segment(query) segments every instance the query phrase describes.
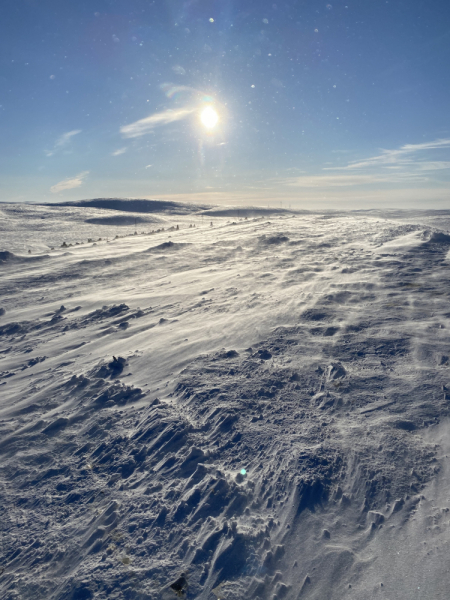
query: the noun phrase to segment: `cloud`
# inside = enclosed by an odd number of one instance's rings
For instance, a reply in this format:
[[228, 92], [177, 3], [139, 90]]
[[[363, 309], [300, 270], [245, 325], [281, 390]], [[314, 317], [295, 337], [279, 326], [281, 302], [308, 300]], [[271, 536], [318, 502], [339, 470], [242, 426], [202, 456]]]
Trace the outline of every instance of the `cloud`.
[[[306, 188], [332, 188], [386, 184], [391, 184], [397, 186], [401, 184], [421, 184], [434, 181], [438, 184], [437, 177], [440, 172], [450, 171], [450, 160], [437, 160], [437, 158], [448, 158], [448, 151], [450, 147], [450, 139], [438, 139], [433, 141], [420, 144], [406, 144], [396, 149], [388, 150], [382, 149], [378, 155], [361, 160], [350, 161], [346, 166], [332, 167], [325, 167], [321, 170], [326, 173], [310, 176], [294, 176], [288, 177], [283, 180], [284, 185]], [[447, 156], [441, 156], [443, 151]]]
[[282, 181], [285, 185], [306, 188], [314, 188], [323, 187], [327, 188], [334, 187], [348, 187], [366, 185], [396, 183], [411, 182], [425, 182], [429, 180], [426, 176], [410, 175], [395, 172], [384, 175], [376, 174], [347, 174], [325, 175], [290, 177]]
[[450, 148], [450, 139], [440, 139], [430, 142], [419, 144], [406, 144], [397, 149], [391, 150], [382, 150], [378, 156], [372, 157], [361, 161], [353, 161], [344, 167], [335, 167], [334, 170], [351, 170], [390, 165], [396, 164], [407, 165], [417, 161], [413, 155], [433, 150], [441, 150]]
[[127, 148], [125, 147], [118, 149], [110, 154], [113, 156], [118, 156], [124, 154], [127, 150]]
[[47, 158], [48, 157], [52, 157], [50, 156], [54, 155], [55, 151], [65, 146], [70, 142], [72, 137], [82, 132], [82, 130], [72, 130], [61, 135], [57, 140], [54, 145], [54, 149], [50, 151], [46, 151]]
[[136, 138], [151, 132], [155, 127], [168, 124], [180, 120], [185, 119], [198, 109], [195, 107], [186, 107], [174, 110], [168, 110], [150, 115], [150, 116], [120, 128], [120, 131], [125, 138]]
[[439, 170], [450, 169], [450, 162], [448, 161], [425, 161], [417, 164], [417, 166], [420, 170], [425, 171], [434, 171]]
[[[127, 125], [121, 127], [120, 131], [124, 138], [136, 138], [153, 132], [156, 127], [167, 125], [173, 122], [185, 119], [200, 109], [203, 104], [213, 102], [216, 107], [218, 107], [222, 116], [226, 114], [226, 106], [221, 104], [217, 99], [212, 97], [209, 93], [189, 86], [181, 85], [177, 85], [167, 82], [159, 86], [161, 90], [169, 100], [177, 100], [178, 108], [164, 110], [156, 113]], [[174, 67], [176, 72], [181, 73], [179, 65]]]
[[82, 130], [72, 130], [61, 135], [58, 139], [55, 144], [55, 147], [61, 147], [66, 145], [70, 141], [72, 137], [80, 133], [81, 133]]
[[57, 193], [71, 189], [73, 189], [81, 186], [85, 177], [89, 174], [89, 171], [85, 171], [72, 178], [69, 178], [59, 182], [50, 188], [51, 193]]

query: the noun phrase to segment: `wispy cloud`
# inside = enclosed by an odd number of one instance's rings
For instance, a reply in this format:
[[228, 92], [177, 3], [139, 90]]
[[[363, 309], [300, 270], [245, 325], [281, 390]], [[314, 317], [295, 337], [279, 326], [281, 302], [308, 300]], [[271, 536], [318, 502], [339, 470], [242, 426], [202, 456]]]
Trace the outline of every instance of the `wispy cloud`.
[[50, 190], [53, 193], [57, 193], [79, 187], [82, 185], [85, 178], [89, 173], [89, 171], [85, 171], [72, 178], [69, 178], [61, 181], [51, 187]]
[[[164, 110], [154, 113], [147, 117], [121, 127], [120, 131], [124, 138], [136, 138], [153, 132], [156, 127], [162, 126], [185, 119], [200, 109], [205, 102], [209, 103], [214, 102], [215, 106], [219, 108], [222, 116], [226, 114], [226, 107], [220, 103], [217, 99], [212, 97], [209, 92], [183, 85], [177, 85], [168, 82], [160, 85], [160, 89], [170, 101], [177, 100], [178, 108]], [[183, 71], [182, 67], [177, 66], [173, 69], [179, 74]]]
[[448, 151], [450, 147], [450, 137], [420, 144], [406, 144], [396, 149], [388, 150], [383, 149], [375, 156], [349, 162], [346, 166], [326, 167], [322, 168], [323, 173], [312, 176], [304, 175], [286, 177], [283, 181], [284, 185], [307, 188], [332, 188], [386, 184], [398, 185], [431, 182], [436, 179], [438, 172], [450, 171], [450, 161], [441, 159], [448, 158]]
[[187, 118], [190, 115], [197, 110], [196, 107], [186, 107], [173, 110], [166, 110], [162, 112], [155, 113], [145, 118], [120, 128], [120, 131], [125, 138], [136, 138], [149, 133], [156, 127], [164, 125]]
[[429, 179], [424, 176], [400, 173], [395, 172], [390, 174], [388, 173], [384, 175], [378, 174], [346, 174], [324, 175], [289, 177], [283, 181], [285, 185], [305, 188], [332, 187], [346, 187], [366, 185], [379, 184], [413, 182], [425, 182]]
[[73, 137], [81, 132], [83, 130], [72, 130], [61, 135], [56, 141], [52, 150], [46, 152], [47, 157], [54, 155], [55, 151], [63, 147], [68, 145]]
[[124, 154], [127, 150], [127, 148], [125, 147], [118, 149], [110, 154], [113, 156], [118, 156]]
[[424, 161], [417, 164], [417, 168], [423, 171], [432, 171], [450, 169], [450, 162], [448, 161]]
[[391, 150], [382, 150], [379, 155], [363, 160], [350, 162], [346, 167], [336, 167], [332, 170], [351, 170], [390, 165], [406, 165], [419, 162], [416, 155], [424, 152], [428, 152], [434, 150], [441, 150], [450, 148], [450, 139], [439, 139], [434, 141], [420, 144], [406, 144], [397, 149]]
[[72, 137], [80, 133], [81, 133], [82, 130], [72, 130], [61, 135], [58, 139], [55, 144], [55, 147], [60, 147], [64, 146], [69, 143]]

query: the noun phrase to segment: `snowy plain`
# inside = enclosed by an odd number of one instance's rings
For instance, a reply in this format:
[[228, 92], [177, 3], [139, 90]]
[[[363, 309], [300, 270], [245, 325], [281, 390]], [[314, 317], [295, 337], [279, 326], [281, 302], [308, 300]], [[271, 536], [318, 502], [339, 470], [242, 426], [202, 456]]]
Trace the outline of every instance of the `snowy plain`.
[[447, 599], [450, 582], [448, 559], [450, 548], [450, 306], [450, 211], [389, 211], [301, 213], [192, 207], [137, 212], [86, 206], [52, 206], [0, 204], [0, 597], [7, 599], [143, 599], [362, 600]]

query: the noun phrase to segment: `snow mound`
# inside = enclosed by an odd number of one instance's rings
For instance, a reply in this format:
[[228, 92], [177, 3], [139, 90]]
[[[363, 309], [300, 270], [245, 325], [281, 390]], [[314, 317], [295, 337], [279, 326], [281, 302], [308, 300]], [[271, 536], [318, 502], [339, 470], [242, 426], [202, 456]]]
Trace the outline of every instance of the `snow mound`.
[[285, 235], [281, 233], [271, 236], [262, 235], [259, 239], [259, 245], [266, 246], [280, 245], [289, 241], [289, 238]]
[[170, 250], [178, 250], [190, 244], [181, 243], [177, 243], [170, 241], [168, 241], [163, 243], [156, 246], [150, 248], [145, 251], [148, 252], [154, 252]]
[[0, 263], [4, 263], [12, 261], [17, 258], [12, 252], [6, 251], [1, 251], [0, 254]]
[[50, 257], [48, 255], [30, 256], [20, 256], [8, 251], [0, 251], [0, 264], [17, 263], [24, 262], [39, 261]]
[[450, 245], [450, 234], [444, 231], [435, 229], [419, 229], [414, 227], [413, 231], [408, 231], [405, 234], [405, 229], [411, 228], [411, 226], [403, 226], [394, 231], [389, 232], [391, 239], [386, 239], [386, 233], [380, 233], [381, 243], [379, 247], [375, 249], [375, 253], [381, 254], [387, 250], [396, 254], [404, 252], [415, 251], [425, 248], [432, 245], [438, 245], [443, 246]]
[[319, 308], [320, 309], [314, 308], [310, 308], [312, 309], [308, 309], [301, 314], [301, 318], [307, 321], [321, 321], [330, 319], [332, 316], [329, 311]]
[[425, 242], [429, 244], [450, 244], [450, 234], [440, 231], [423, 231], [422, 237]]
[[385, 234], [381, 234], [380, 246], [374, 250], [377, 253], [382, 253], [388, 250], [394, 252], [404, 252], [422, 246], [424, 241], [424, 230], [413, 230], [399, 235], [397, 231], [392, 234], [395, 237], [386, 240]]
[[112, 216], [92, 218], [86, 219], [85, 222], [91, 224], [97, 225], [118, 226], [131, 226], [137, 224], [161, 222], [161, 220], [156, 218], [151, 218], [135, 217], [124, 215], [117, 216]]

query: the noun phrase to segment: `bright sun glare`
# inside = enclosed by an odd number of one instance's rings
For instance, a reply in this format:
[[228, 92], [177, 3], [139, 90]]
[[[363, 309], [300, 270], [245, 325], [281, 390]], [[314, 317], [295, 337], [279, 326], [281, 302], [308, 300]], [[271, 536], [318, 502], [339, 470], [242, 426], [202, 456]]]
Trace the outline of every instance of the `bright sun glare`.
[[201, 113], [200, 118], [202, 123], [206, 128], [210, 129], [214, 128], [218, 121], [218, 115], [216, 111], [212, 107], [208, 106], [209, 107], [204, 108]]

